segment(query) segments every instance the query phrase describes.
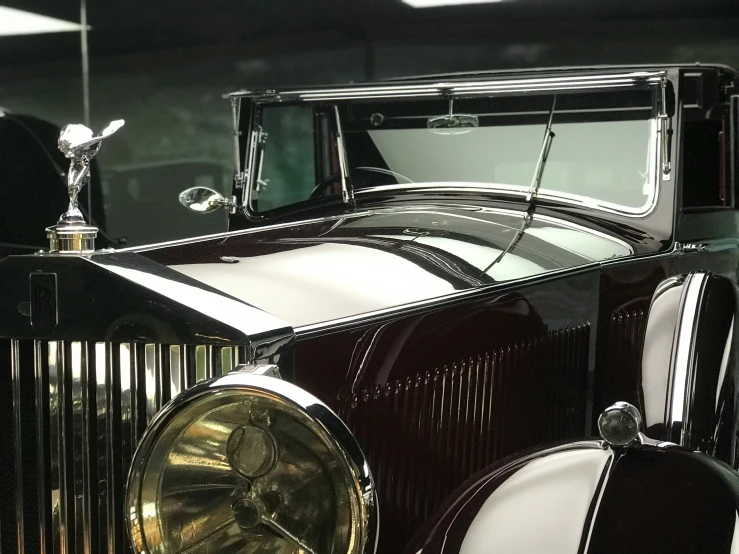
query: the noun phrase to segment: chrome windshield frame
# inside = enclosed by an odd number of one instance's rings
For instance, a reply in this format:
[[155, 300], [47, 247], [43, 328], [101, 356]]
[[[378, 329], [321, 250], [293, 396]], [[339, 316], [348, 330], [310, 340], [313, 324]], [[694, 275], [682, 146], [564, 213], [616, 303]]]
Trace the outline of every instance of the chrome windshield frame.
[[[236, 166], [235, 189], [240, 189], [241, 211], [249, 220], [267, 219], [270, 214], [252, 210], [255, 171], [251, 171], [257, 158], [253, 129], [258, 125], [263, 105], [326, 103], [333, 101], [443, 97], [509, 96], [595, 92], [632, 87], [654, 89], [656, 100], [653, 104], [647, 171], [651, 194], [644, 206], [634, 209], [589, 198], [543, 189], [539, 194], [540, 198], [568, 205], [595, 209], [631, 218], [648, 216], [657, 205], [661, 180], [669, 180], [671, 174], [660, 171], [660, 167], [670, 167], [669, 151], [665, 149], [665, 122], [675, 116], [665, 117], [663, 92], [669, 79], [667, 70], [590, 73], [558, 75], [536, 78], [527, 75], [438, 81], [401, 81], [390, 83], [302, 89], [252, 91], [242, 90], [225, 95], [231, 102], [235, 112], [247, 98], [251, 105], [246, 127], [242, 118], [234, 117], [236, 158], [244, 161]], [[495, 193], [519, 197], [518, 187], [511, 185], [458, 183], [389, 185], [353, 190], [352, 196], [390, 190], [409, 191]], [[240, 144], [240, 138], [248, 141], [247, 145]]]

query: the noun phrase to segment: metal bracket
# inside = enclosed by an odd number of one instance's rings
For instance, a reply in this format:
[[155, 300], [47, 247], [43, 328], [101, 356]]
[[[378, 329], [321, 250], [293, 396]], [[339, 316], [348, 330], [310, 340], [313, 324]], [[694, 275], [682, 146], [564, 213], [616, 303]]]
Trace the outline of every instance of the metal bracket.
[[254, 375], [262, 375], [279, 379], [282, 379], [278, 366], [273, 364], [240, 364], [235, 367], [233, 371], [245, 372]]
[[660, 124], [659, 131], [660, 136], [661, 154], [662, 172], [663, 178], [667, 178], [671, 172], [670, 147], [670, 138], [671, 130], [669, 126], [670, 120], [667, 111], [667, 79], [664, 75], [660, 81], [660, 95], [658, 119]]
[[703, 243], [676, 243], [676, 249], [682, 253], [686, 253], [703, 252], [707, 249], [707, 245]]
[[247, 180], [247, 175], [246, 171], [242, 171], [235, 174], [234, 180], [234, 184], [236, 189], [243, 189]]

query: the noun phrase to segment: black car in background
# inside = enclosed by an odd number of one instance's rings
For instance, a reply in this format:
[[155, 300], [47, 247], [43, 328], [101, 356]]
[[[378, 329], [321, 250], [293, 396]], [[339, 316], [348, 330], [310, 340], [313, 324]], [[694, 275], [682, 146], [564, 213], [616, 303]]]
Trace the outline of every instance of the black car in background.
[[[38, 251], [45, 248], [47, 243], [45, 228], [49, 221], [54, 221], [65, 209], [69, 201], [66, 192], [66, 176], [68, 162], [57, 146], [60, 130], [58, 126], [33, 116], [14, 113], [0, 106], [0, 256]], [[106, 226], [100, 180], [95, 161], [91, 185], [93, 200], [93, 218], [97, 226], [105, 232]], [[82, 210], [87, 213], [87, 194], [81, 198]]]

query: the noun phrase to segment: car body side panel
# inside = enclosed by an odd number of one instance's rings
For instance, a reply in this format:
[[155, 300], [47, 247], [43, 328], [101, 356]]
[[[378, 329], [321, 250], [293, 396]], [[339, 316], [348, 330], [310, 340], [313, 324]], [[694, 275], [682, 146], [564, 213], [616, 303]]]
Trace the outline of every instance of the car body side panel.
[[504, 456], [539, 443], [587, 435], [595, 344], [600, 274], [597, 267], [525, 286], [510, 286], [461, 303], [390, 316], [373, 323], [338, 331], [314, 332], [298, 337], [295, 352], [295, 383], [325, 400], [347, 423], [367, 455], [375, 477], [383, 520], [379, 551], [395, 552], [455, 487], [475, 471]]

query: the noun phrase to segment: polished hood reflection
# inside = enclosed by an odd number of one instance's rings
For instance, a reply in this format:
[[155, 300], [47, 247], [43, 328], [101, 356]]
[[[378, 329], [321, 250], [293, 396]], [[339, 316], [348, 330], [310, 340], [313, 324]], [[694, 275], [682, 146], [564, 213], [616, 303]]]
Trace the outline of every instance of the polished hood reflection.
[[515, 280], [631, 255], [634, 251], [631, 245], [619, 238], [556, 218], [537, 214], [521, 238], [509, 249], [521, 227], [524, 212], [513, 210], [434, 206], [426, 208], [372, 211], [321, 221], [306, 222], [287, 227], [257, 229], [200, 242], [153, 249], [143, 254], [277, 316], [298, 327], [427, 300], [484, 285]]

